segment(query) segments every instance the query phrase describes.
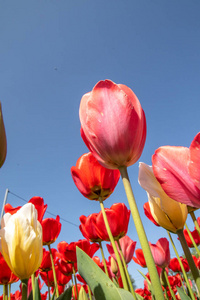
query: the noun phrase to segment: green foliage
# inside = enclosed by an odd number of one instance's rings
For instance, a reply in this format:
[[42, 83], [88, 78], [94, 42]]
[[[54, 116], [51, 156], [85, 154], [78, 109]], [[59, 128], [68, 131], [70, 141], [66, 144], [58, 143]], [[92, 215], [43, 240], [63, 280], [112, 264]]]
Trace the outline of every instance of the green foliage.
[[181, 300], [191, 300], [191, 298], [187, 295], [184, 293], [183, 289], [182, 289], [178, 287], [177, 286], [177, 290], [181, 298]]
[[108, 277], [96, 264], [86, 253], [79, 248], [77, 246], [76, 252], [77, 256], [78, 268], [79, 273], [84, 279], [87, 283], [92, 291], [94, 295], [96, 300], [132, 300], [134, 299], [131, 293], [123, 289], [117, 288], [115, 285]]

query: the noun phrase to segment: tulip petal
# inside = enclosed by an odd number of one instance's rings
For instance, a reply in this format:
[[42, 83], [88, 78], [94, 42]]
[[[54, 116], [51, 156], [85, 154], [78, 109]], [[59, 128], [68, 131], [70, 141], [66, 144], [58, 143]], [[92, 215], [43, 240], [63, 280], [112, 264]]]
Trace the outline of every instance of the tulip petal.
[[189, 149], [190, 153], [189, 171], [190, 175], [191, 176], [193, 180], [195, 185], [196, 185], [199, 190], [200, 188], [200, 133], [198, 133], [195, 137], [191, 144]]
[[177, 201], [193, 207], [200, 207], [200, 191], [194, 184], [190, 176], [188, 171], [189, 153], [189, 149], [185, 147], [165, 146], [156, 150], [152, 158], [153, 168], [154, 175], [161, 185], [163, 189], [169, 197]]

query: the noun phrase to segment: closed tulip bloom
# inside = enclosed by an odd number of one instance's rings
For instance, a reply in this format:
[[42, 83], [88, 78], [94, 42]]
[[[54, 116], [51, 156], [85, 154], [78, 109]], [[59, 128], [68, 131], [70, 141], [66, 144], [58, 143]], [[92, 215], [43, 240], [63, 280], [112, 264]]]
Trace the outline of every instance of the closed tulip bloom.
[[5, 260], [13, 273], [21, 279], [28, 279], [39, 267], [41, 263], [43, 255], [42, 238], [42, 229], [41, 225], [37, 219], [37, 211], [32, 203], [28, 203], [21, 208], [13, 215], [7, 213], [3, 216], [1, 224], [0, 237], [1, 237], [0, 250], [3, 255]]
[[187, 218], [188, 211], [187, 210], [187, 205], [178, 202], [172, 199], [165, 193], [160, 184], [156, 179], [153, 172], [152, 167], [147, 165], [143, 163], [140, 163], [139, 170], [139, 182], [142, 187], [146, 190], [150, 207], [151, 213], [155, 221], [161, 226], [167, 230], [172, 231], [170, 232], [176, 233], [178, 230], [183, 229], [185, 222]]
[[144, 112], [138, 99], [131, 89], [124, 85], [120, 84], [116, 84], [110, 80], [103, 81], [99, 81], [95, 86], [92, 91], [84, 95], [81, 100], [79, 114], [81, 125], [81, 135], [86, 145], [100, 163], [106, 167], [112, 169], [117, 169], [122, 166], [129, 166], [135, 163], [141, 155], [145, 143], [146, 135], [146, 121]]
[[190, 154], [190, 159], [188, 167], [189, 169], [189, 173], [196, 187], [200, 190], [200, 172], [199, 168], [200, 164], [200, 131], [195, 137], [191, 144], [189, 148]]
[[146, 266], [147, 268], [146, 263], [142, 249], [136, 249], [135, 252], [135, 256], [137, 257], [132, 256], [134, 257], [132, 258], [134, 261], [135, 262], [141, 266], [141, 267], [146, 268]]
[[1, 104], [0, 102], [0, 168], [1, 168], [5, 161], [7, 153], [7, 142], [5, 130], [3, 118]]
[[57, 215], [56, 219], [50, 218], [43, 219], [41, 223], [43, 231], [43, 245], [49, 245], [55, 242], [60, 233], [61, 229], [60, 217], [58, 216]]
[[75, 167], [73, 166], [71, 169], [71, 174], [75, 184], [84, 197], [88, 198], [90, 200], [99, 200], [99, 196], [104, 200], [110, 196], [114, 190], [119, 180], [120, 176], [120, 172], [117, 170], [111, 170], [107, 169], [101, 165], [99, 163], [92, 153], [88, 152], [90, 153], [83, 154], [78, 160]]
[[198, 183], [199, 179], [197, 169], [199, 168], [200, 160], [198, 160], [198, 141], [196, 137], [189, 148], [185, 147], [171, 146], [164, 146], [157, 149], [152, 157], [152, 163], [154, 175], [161, 185], [166, 194], [173, 199], [181, 203], [183, 203], [191, 207], [200, 208], [200, 188]]
[[99, 242], [103, 240], [98, 236], [98, 234], [96, 228], [96, 219], [98, 215], [97, 213], [93, 213], [87, 217], [83, 215], [79, 217], [81, 224], [79, 227], [80, 230], [84, 237], [89, 240], [93, 242]]
[[[193, 238], [195, 243], [197, 246], [200, 245], [200, 237], [198, 232], [195, 228], [194, 231], [191, 231], [191, 234]], [[185, 229], [183, 230], [186, 241], [188, 245], [188, 247], [193, 248], [194, 246], [189, 235], [187, 230]]]
[[153, 244], [149, 243], [150, 245], [151, 251], [156, 265], [161, 268], [164, 268], [168, 266], [170, 262], [170, 256], [169, 243], [167, 239], [165, 238], [161, 238], [155, 243], [157, 244]]

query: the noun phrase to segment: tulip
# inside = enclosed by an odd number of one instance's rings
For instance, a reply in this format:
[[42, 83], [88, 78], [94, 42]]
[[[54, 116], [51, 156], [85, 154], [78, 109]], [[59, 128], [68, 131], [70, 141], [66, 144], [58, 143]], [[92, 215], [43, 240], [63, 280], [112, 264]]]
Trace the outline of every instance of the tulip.
[[81, 100], [79, 114], [81, 125], [81, 135], [86, 145], [100, 163], [104, 166], [111, 169], [117, 169], [122, 166], [130, 166], [138, 160], [142, 153], [146, 137], [146, 121], [144, 112], [138, 99], [131, 89], [124, 85], [120, 84], [116, 84], [110, 80], [105, 80], [97, 83], [91, 92], [84, 95]]
[[191, 144], [189, 149], [190, 151], [190, 159], [188, 167], [189, 169], [189, 173], [196, 187], [200, 190], [200, 174], [199, 170], [200, 160], [200, 131], [195, 137]]
[[5, 130], [3, 118], [1, 104], [0, 102], [0, 168], [1, 168], [5, 161], [7, 153], [7, 143]]
[[43, 245], [49, 245], [55, 242], [61, 230], [61, 228], [60, 217], [58, 216], [57, 215], [56, 219], [50, 218], [43, 219], [41, 223], [43, 231]]
[[[195, 169], [195, 158], [194, 158], [196, 151], [193, 146], [190, 149], [185, 147], [169, 146], [164, 146], [157, 149], [152, 157], [152, 163], [154, 175], [161, 185], [166, 194], [171, 198], [179, 202], [187, 205], [193, 207], [200, 208], [200, 190], [197, 183], [198, 179], [198, 176], [195, 177], [196, 172]], [[192, 152], [193, 162], [191, 160], [191, 154]], [[196, 139], [192, 143], [194, 146]]]
[[75, 184], [84, 197], [88, 198], [90, 200], [99, 200], [99, 196], [104, 200], [110, 196], [114, 190], [119, 180], [120, 176], [120, 172], [117, 170], [111, 170], [107, 169], [101, 165], [99, 163], [93, 155], [89, 152], [90, 153], [83, 154], [78, 160], [75, 167], [71, 167], [71, 174]]
[[169, 265], [170, 261], [170, 256], [169, 243], [167, 239], [165, 238], [160, 238], [157, 242], [156, 244], [151, 244], [150, 242], [150, 246], [155, 263], [158, 267], [163, 268], [167, 267]]
[[[198, 231], [195, 229], [194, 231], [190, 231], [191, 234], [193, 238], [195, 243], [197, 246], [200, 245], [200, 237]], [[193, 248], [194, 246], [194, 245], [191, 239], [187, 230], [185, 229], [183, 230], [186, 241], [188, 245], [188, 247]]]
[[153, 172], [152, 167], [147, 165], [143, 163], [140, 163], [139, 170], [139, 183], [147, 192], [151, 213], [156, 222], [161, 226], [167, 230], [172, 231], [170, 232], [176, 233], [178, 230], [183, 229], [188, 214], [187, 210], [187, 206], [176, 201], [172, 199], [165, 193], [160, 184], [156, 179]]
[[22, 280], [27, 279], [38, 269], [41, 263], [43, 254], [42, 241], [42, 229], [41, 225], [37, 219], [37, 211], [32, 203], [28, 203], [21, 208], [13, 215], [6, 213], [2, 218], [0, 234], [1, 239], [0, 246], [0, 250], [3, 255], [5, 260], [13, 273]]
[[135, 261], [133, 262], [135, 262], [141, 266], [141, 267], [146, 268], [146, 266], [147, 268], [146, 263], [142, 249], [136, 249], [135, 252], [136, 257], [131, 258]]
[[160, 226], [154, 219], [151, 213], [149, 202], [146, 202], [143, 206], [144, 212], [148, 219], [157, 226], [159, 227]]
[[101, 242], [102, 240], [98, 235], [96, 227], [96, 219], [98, 215], [97, 213], [93, 213], [87, 217], [83, 215], [79, 217], [81, 224], [79, 227], [80, 230], [84, 237], [92, 242]]
[[16, 282], [20, 279], [18, 277], [14, 275], [8, 266], [2, 254], [0, 253], [0, 283], [1, 285], [5, 285], [10, 284], [14, 282]]

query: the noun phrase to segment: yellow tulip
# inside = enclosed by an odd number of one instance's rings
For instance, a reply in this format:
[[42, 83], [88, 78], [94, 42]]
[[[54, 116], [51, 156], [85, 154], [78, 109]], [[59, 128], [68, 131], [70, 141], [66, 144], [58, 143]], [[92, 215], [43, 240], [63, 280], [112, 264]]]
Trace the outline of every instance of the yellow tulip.
[[42, 227], [37, 218], [37, 211], [32, 203], [28, 203], [20, 208], [16, 213], [12, 215], [7, 213], [3, 216], [1, 224], [0, 237], [1, 237], [0, 244], [0, 250], [5, 260], [10, 268], [14, 274], [22, 280], [27, 279], [38, 269], [41, 263], [43, 255], [42, 234]]
[[170, 232], [176, 233], [178, 230], [183, 229], [185, 223], [188, 215], [187, 205], [178, 202], [174, 200], [167, 195], [162, 188], [160, 184], [155, 177], [151, 166], [149, 166], [144, 163], [140, 163], [139, 170], [139, 185], [146, 190], [148, 197], [149, 204], [152, 216], [158, 224], [167, 230], [172, 231]]
[[3, 119], [2, 111], [1, 106], [1, 102], [0, 105], [0, 169], [4, 163], [5, 159], [6, 159], [7, 149], [7, 143], [5, 129]]

